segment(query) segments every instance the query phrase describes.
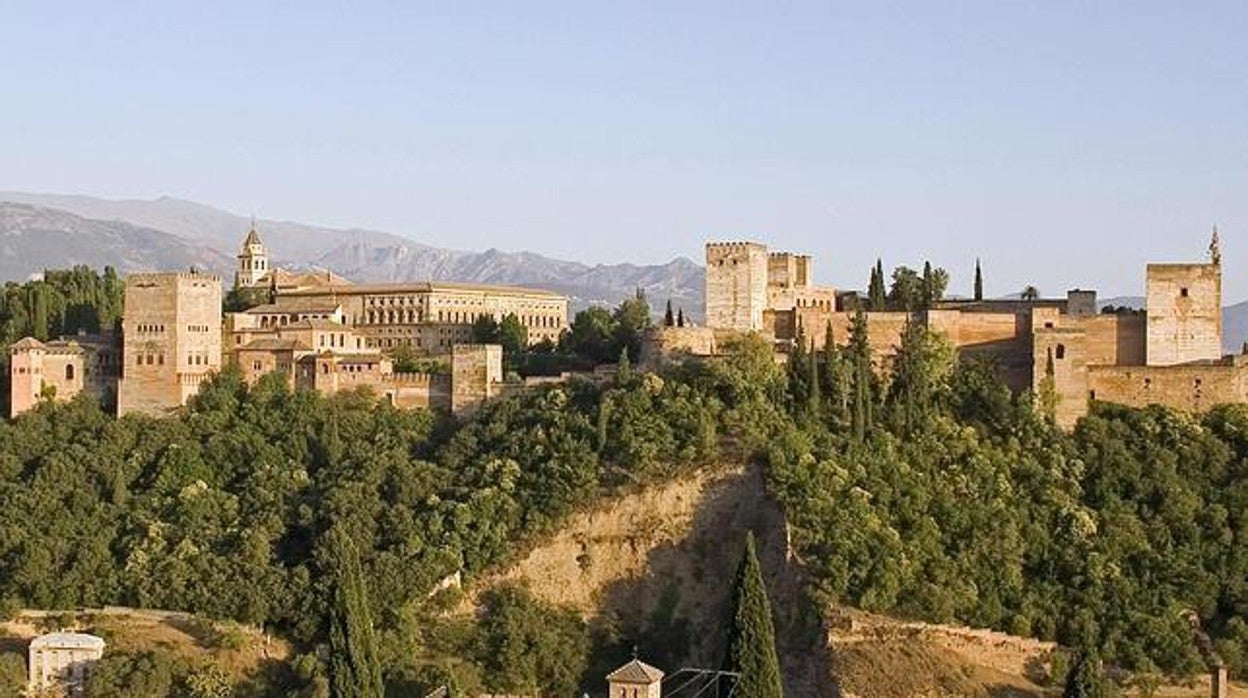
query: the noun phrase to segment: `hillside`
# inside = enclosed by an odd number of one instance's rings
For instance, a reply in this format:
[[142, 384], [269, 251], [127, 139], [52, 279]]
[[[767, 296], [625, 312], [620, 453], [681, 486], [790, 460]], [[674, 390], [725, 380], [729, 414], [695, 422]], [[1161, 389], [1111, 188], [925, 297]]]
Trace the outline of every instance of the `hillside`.
[[[276, 264], [298, 268], [328, 268], [358, 282], [390, 282], [412, 280], [437, 280], [538, 286], [569, 294], [576, 309], [596, 303], [614, 305], [642, 287], [658, 309], [669, 298], [693, 318], [703, 315], [703, 272], [700, 266], [682, 257], [661, 265], [593, 265], [552, 258], [526, 251], [506, 252], [495, 249], [479, 252], [450, 249], [419, 242], [411, 236], [361, 229], [337, 229], [294, 222], [261, 219], [257, 222]], [[233, 258], [251, 221], [245, 217], [198, 203], [167, 197], [150, 200], [109, 200], [83, 196], [0, 192], [0, 200], [55, 210], [103, 225], [103, 221], [117, 221], [168, 235], [186, 245], [215, 250], [228, 270], [233, 268]], [[102, 265], [106, 257], [90, 245], [76, 245], [83, 263]], [[0, 280], [25, 279], [32, 270], [0, 267]], [[143, 243], [119, 247], [133, 255], [142, 253]], [[11, 229], [0, 220], [0, 236]]]
[[[826, 609], [814, 620], [807, 614], [812, 607], [804, 594], [802, 565], [787, 547], [787, 526], [758, 469], [731, 465], [704, 469], [683, 478], [623, 495], [573, 518], [511, 566], [474, 584], [457, 613], [472, 613], [484, 592], [504, 582], [524, 582], [539, 599], [574, 608], [594, 625], [613, 627], [638, 648], [641, 657], [670, 673], [681, 667], [718, 667], [724, 639], [722, 627], [730, 584], [746, 529], [759, 536], [760, 556], [777, 621], [778, 641], [788, 696], [839, 696], [865, 698], [910, 698], [914, 696], [1056, 696], [1065, 664], [1053, 643], [967, 627], [910, 622], [842, 607]], [[1208, 695], [1208, 678], [1202, 676], [1186, 682], [1160, 686], [1156, 696], [1193, 698]], [[597, 676], [614, 668], [613, 660], [600, 658]], [[1248, 687], [1233, 685], [1230, 696], [1248, 696]], [[687, 643], [686, 653], [672, 653], [670, 646]]]

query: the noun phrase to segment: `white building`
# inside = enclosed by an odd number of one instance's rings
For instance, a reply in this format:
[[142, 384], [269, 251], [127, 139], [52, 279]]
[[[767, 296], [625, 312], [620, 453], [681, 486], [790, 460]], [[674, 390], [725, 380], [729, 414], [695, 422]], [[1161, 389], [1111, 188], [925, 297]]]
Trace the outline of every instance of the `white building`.
[[29, 689], [33, 694], [46, 689], [60, 687], [71, 697], [82, 696], [93, 666], [102, 656], [106, 642], [99, 637], [80, 633], [56, 632], [34, 638], [29, 645]]

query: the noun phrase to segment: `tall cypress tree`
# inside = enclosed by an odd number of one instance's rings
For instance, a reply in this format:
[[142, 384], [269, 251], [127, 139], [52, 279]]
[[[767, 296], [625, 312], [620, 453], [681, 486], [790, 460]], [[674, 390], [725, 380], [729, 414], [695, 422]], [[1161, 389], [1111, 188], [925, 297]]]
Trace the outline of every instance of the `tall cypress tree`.
[[678, 309], [677, 320], [677, 327], [685, 327], [685, 317], [683, 313], [683, 307]]
[[808, 367], [807, 394], [808, 412], [813, 419], [818, 416], [822, 400], [820, 388], [820, 382], [818, 366], [819, 355], [815, 350], [813, 339], [812, 338], [810, 351], [808, 355]]
[[883, 268], [881, 260], [877, 258], [876, 266], [872, 271], [868, 291], [868, 298], [870, 310], [875, 311], [881, 311], [886, 309], [886, 303], [887, 293]]
[[935, 299], [933, 271], [930, 261], [925, 261], [922, 280], [922, 309], [930, 309]]
[[868, 335], [868, 326], [865, 313], [858, 311], [854, 316], [851, 324], [849, 342], [847, 348], [847, 357], [852, 375], [853, 389], [853, 407], [851, 411], [852, 432], [855, 441], [861, 443], [873, 424], [871, 383], [873, 378], [871, 363], [871, 353]]
[[976, 262], [974, 284], [974, 300], [979, 301], [983, 301], [983, 281], [980, 260], [977, 258]]
[[666, 308], [664, 318], [664, 327], [671, 327], [675, 326], [675, 320], [673, 312], [672, 302], [669, 298], [666, 304]]
[[783, 692], [770, 606], [757, 557], [754, 533], [748, 532], [745, 551], [737, 572], [733, 596], [733, 613], [730, 621], [728, 651], [725, 665], [726, 669], [741, 674], [734, 694], [751, 698], [782, 698]]
[[331, 695], [335, 698], [382, 698], [384, 691], [380, 662], [377, 652], [375, 633], [358, 553], [348, 534], [340, 526], [329, 530], [330, 561], [335, 566], [334, 595], [330, 624], [330, 665]]

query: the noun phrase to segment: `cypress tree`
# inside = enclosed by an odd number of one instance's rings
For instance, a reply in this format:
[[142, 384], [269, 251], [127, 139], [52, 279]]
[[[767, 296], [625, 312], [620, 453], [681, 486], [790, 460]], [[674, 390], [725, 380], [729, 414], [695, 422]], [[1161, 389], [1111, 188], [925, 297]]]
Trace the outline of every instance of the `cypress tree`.
[[741, 674], [734, 694], [751, 698], [782, 698], [783, 692], [770, 606], [757, 557], [754, 533], [748, 532], [746, 540], [745, 551], [737, 572], [733, 596], [733, 614], [730, 621], [728, 651], [725, 669]]
[[855, 315], [851, 325], [849, 342], [847, 350], [853, 384], [853, 407], [851, 417], [854, 440], [860, 443], [865, 440], [866, 434], [873, 425], [871, 388], [872, 372], [867, 320], [865, 314], [860, 310]]
[[886, 300], [887, 292], [885, 284], [885, 279], [881, 260], [877, 258], [876, 266], [872, 271], [868, 292], [868, 298], [870, 310], [875, 311], [881, 311], [886, 309]]
[[923, 309], [930, 309], [933, 303], [934, 299], [933, 270], [930, 261], [925, 261], [922, 282], [922, 305]]
[[677, 320], [677, 327], [685, 327], [685, 317], [683, 313], [683, 307], [678, 309]]
[[380, 663], [377, 652], [376, 639], [358, 553], [348, 534], [342, 528], [336, 527], [329, 531], [330, 559], [335, 568], [334, 595], [330, 624], [330, 663], [331, 695], [335, 698], [382, 698], [384, 691]]
[[671, 327], [675, 326], [675, 320], [673, 312], [672, 302], [668, 298], [664, 318], [664, 327]]
[[815, 350], [813, 341], [812, 339], [810, 352], [808, 354], [808, 360], [807, 401], [808, 411], [811, 417], [817, 417], [822, 399], [821, 395], [818, 365], [818, 355]]
[[980, 261], [977, 257], [975, 269], [974, 286], [974, 300], [979, 301], [983, 301], [983, 281]]

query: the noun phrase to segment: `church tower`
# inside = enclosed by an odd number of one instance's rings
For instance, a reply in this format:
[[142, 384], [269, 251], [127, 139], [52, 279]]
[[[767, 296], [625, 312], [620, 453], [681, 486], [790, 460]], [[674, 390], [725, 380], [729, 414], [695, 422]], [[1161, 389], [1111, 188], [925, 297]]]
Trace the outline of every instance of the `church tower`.
[[261, 286], [264, 279], [270, 271], [267, 251], [258, 234], [254, 220], [238, 256], [239, 264], [235, 277], [235, 285], [241, 288], [248, 288]]

